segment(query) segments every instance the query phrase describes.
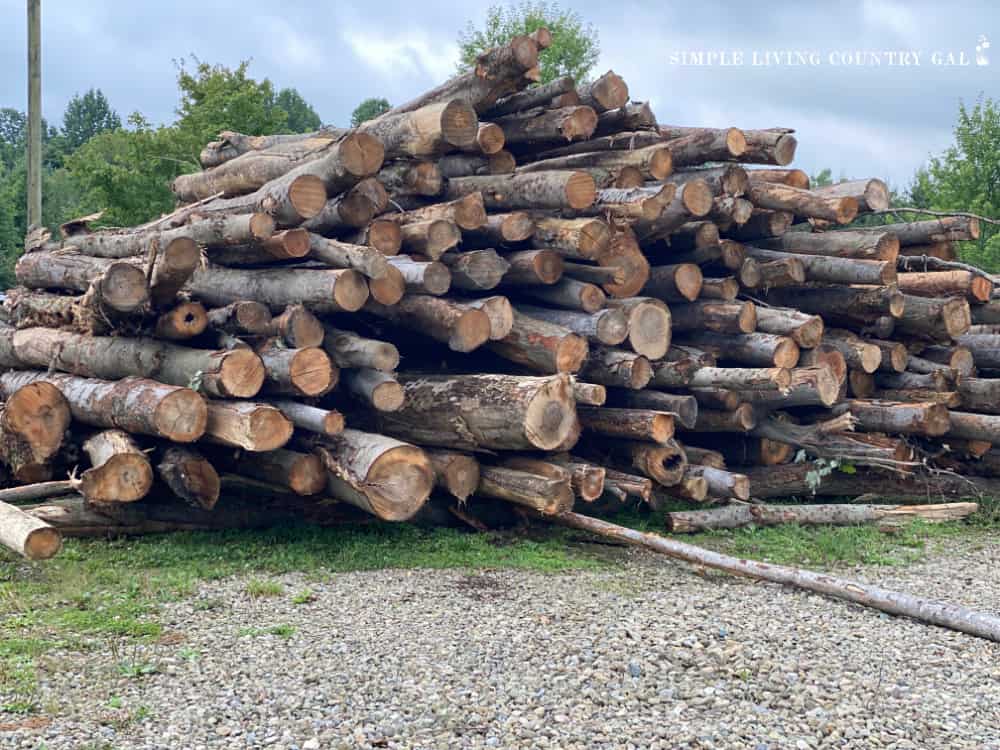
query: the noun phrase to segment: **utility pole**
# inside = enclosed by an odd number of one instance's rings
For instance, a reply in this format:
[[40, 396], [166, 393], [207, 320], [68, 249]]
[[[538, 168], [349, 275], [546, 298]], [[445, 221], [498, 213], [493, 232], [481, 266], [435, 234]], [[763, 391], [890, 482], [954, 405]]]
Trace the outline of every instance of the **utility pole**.
[[28, 226], [42, 223], [41, 152], [42, 148], [41, 113], [41, 0], [27, 0], [28, 48], [28, 118], [27, 141], [28, 202], [27, 210]]

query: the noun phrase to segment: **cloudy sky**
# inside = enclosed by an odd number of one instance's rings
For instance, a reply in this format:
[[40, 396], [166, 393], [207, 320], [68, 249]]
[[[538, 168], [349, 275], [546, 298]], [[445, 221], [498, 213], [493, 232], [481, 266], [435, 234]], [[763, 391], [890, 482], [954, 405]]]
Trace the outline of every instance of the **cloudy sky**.
[[[973, 102], [981, 92], [1000, 99], [1000, 1], [960, 2], [877, 0], [730, 2], [665, 0], [602, 2], [566, 2], [599, 29], [602, 52], [600, 71], [612, 68], [627, 80], [634, 100], [649, 99], [661, 123], [687, 125], [796, 128], [800, 144], [796, 165], [812, 173], [829, 166], [836, 176], [881, 176], [902, 187], [927, 156], [948, 146], [959, 101]], [[43, 111], [50, 122], [59, 122], [66, 103], [73, 93], [100, 86], [122, 116], [137, 109], [155, 122], [171, 122], [176, 101], [174, 60], [191, 53], [206, 61], [232, 65], [252, 57], [251, 74], [300, 90], [327, 123], [344, 124], [360, 99], [377, 94], [397, 104], [451, 75], [457, 54], [455, 36], [467, 21], [481, 22], [490, 0], [444, 1], [362, 3], [344, 0], [174, 0], [165, 3], [146, 0], [43, 0]], [[24, 0], [0, 0], [0, 106], [26, 107]], [[977, 64], [975, 49], [981, 35], [992, 42], [987, 65]]]

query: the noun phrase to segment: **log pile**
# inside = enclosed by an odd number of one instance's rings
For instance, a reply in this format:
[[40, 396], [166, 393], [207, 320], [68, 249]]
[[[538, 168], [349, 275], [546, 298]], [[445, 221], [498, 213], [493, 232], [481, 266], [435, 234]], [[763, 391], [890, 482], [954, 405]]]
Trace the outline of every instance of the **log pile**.
[[[358, 511], [387, 521], [454, 516], [479, 527], [501, 510], [548, 515], [681, 501], [715, 504], [815, 493], [954, 496], [989, 490], [1000, 469], [1000, 308], [990, 276], [952, 263], [955, 242], [978, 237], [977, 221], [963, 217], [850, 229], [857, 215], [888, 208], [888, 190], [877, 178], [812, 189], [804, 173], [788, 167], [797, 146], [793, 131], [661, 125], [647, 103], [631, 101], [626, 81], [611, 71], [584, 86], [565, 78], [536, 86], [538, 54], [550, 41], [543, 30], [482, 54], [475, 68], [353, 130], [326, 128], [311, 134], [268, 136], [224, 132], [201, 152], [203, 170], [174, 181], [178, 210], [139, 227], [94, 230], [96, 216], [70, 222], [57, 238], [38, 228], [30, 233], [0, 320], [0, 463], [7, 486], [47, 482], [77, 469], [67, 496], [24, 510], [0, 506], [0, 540], [29, 557], [52, 555], [59, 545], [40, 528], [87, 535], [266, 524], [293, 518], [332, 523]], [[717, 515], [725, 525], [796, 515], [734, 510]], [[901, 510], [861, 510], [809, 518], [866, 519], [904, 515]], [[713, 516], [685, 521], [690, 528], [715, 523]]]

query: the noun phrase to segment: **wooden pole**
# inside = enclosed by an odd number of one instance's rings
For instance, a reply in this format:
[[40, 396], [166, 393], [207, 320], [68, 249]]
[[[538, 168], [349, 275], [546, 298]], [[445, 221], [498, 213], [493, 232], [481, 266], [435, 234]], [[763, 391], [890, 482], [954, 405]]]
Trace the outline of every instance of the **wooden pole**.
[[27, 214], [29, 227], [42, 224], [41, 152], [42, 148], [41, 115], [41, 0], [27, 0], [28, 70], [28, 140], [27, 147], [28, 199]]
[[807, 570], [736, 558], [650, 533], [645, 533], [579, 514], [570, 512], [546, 519], [560, 524], [592, 533], [623, 543], [641, 547], [694, 564], [756, 579], [794, 587], [850, 602], [994, 641], [1000, 643], [1000, 617], [967, 609], [963, 607], [896, 592], [861, 582], [813, 572]]

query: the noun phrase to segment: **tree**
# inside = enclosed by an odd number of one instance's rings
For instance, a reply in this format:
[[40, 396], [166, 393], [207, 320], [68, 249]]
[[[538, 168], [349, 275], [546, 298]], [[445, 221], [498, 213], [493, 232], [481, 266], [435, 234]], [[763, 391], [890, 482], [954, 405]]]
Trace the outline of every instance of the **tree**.
[[557, 3], [544, 0], [527, 0], [519, 4], [493, 5], [488, 9], [485, 26], [478, 30], [470, 20], [465, 30], [459, 33], [460, 59], [458, 66], [460, 72], [473, 67], [479, 54], [493, 47], [503, 44], [515, 35], [528, 34], [545, 26], [552, 34], [552, 44], [540, 53], [539, 62], [541, 82], [545, 83], [562, 76], [570, 75], [578, 82], [584, 81], [597, 63], [600, 55], [599, 33], [591, 23], [584, 23], [579, 13], [561, 8]]
[[[971, 109], [960, 102], [957, 124], [954, 129], [955, 143], [940, 155], [931, 158], [927, 166], [918, 171], [909, 190], [913, 207], [944, 211], [965, 211], [1000, 220], [1000, 101], [981, 96]], [[981, 222], [981, 236], [978, 242], [961, 243], [960, 254], [962, 259], [994, 272], [1000, 271], [1000, 227]]]
[[90, 88], [83, 96], [75, 95], [68, 104], [63, 119], [63, 134], [69, 151], [74, 151], [94, 136], [104, 131], [117, 129], [121, 127], [120, 117], [111, 107], [104, 93], [99, 89]]
[[287, 127], [289, 131], [296, 133], [307, 133], [319, 129], [321, 125], [321, 119], [311, 105], [293, 88], [284, 88], [277, 93], [276, 100], [277, 105], [287, 113]]
[[810, 185], [814, 188], [829, 186], [833, 184], [832, 171], [830, 168], [825, 168], [818, 173], [810, 178]]
[[352, 113], [351, 118], [351, 123], [352, 127], [357, 127], [364, 122], [375, 118], [389, 110], [391, 106], [387, 99], [383, 98], [368, 98], [361, 102]]

